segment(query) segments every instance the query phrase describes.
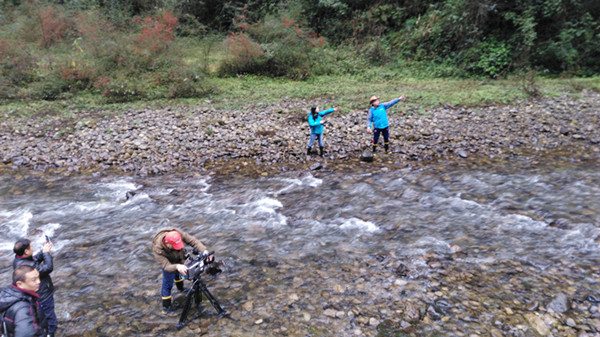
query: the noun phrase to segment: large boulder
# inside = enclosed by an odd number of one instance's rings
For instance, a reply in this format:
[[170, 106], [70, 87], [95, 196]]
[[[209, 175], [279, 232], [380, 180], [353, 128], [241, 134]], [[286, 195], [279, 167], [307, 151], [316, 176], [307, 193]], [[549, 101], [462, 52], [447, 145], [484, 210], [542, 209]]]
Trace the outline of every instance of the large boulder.
[[373, 162], [374, 158], [374, 156], [372, 150], [368, 147], [366, 148], [365, 148], [361, 154], [360, 159], [361, 161], [368, 162]]

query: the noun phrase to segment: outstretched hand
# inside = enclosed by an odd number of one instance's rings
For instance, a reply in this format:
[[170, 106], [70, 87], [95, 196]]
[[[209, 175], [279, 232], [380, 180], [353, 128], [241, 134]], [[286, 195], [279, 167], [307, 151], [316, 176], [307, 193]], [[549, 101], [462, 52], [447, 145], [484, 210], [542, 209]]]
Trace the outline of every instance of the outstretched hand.
[[399, 98], [400, 101], [405, 101], [406, 99], [404, 95], [401, 95]]

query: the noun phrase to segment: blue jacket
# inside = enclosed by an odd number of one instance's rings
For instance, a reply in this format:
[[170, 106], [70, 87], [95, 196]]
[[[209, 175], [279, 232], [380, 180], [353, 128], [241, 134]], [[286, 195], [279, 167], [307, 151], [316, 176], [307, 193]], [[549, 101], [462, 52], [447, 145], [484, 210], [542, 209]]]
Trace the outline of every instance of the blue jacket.
[[367, 118], [367, 127], [370, 128], [373, 123], [375, 129], [383, 129], [388, 128], [389, 124], [386, 110], [394, 105], [399, 102], [399, 97], [392, 100], [381, 104], [375, 109], [372, 105], [369, 110]]
[[313, 118], [312, 113], [309, 112], [308, 118], [308, 122], [310, 126], [312, 135], [313, 134], [319, 134], [323, 133], [323, 127], [321, 123], [321, 117], [331, 113], [335, 111], [334, 110], [333, 108], [327, 110], [319, 112], [316, 118]]

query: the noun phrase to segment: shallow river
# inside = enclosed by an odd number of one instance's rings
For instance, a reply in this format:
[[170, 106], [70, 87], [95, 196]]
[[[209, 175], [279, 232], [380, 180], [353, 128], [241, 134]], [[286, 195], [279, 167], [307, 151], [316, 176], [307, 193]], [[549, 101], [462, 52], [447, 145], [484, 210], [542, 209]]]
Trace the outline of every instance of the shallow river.
[[[212, 336], [313, 336], [392, 335], [413, 305], [421, 312], [408, 331], [414, 335], [456, 335], [496, 330], [508, 335], [529, 335], [533, 329], [522, 316], [545, 307], [560, 291], [578, 302], [599, 291], [598, 264], [600, 257], [600, 175], [595, 164], [557, 164], [497, 163], [492, 165], [395, 170], [372, 173], [300, 172], [259, 179], [240, 177], [216, 178], [192, 174], [142, 178], [117, 176], [99, 177], [56, 177], [38, 174], [6, 173], [0, 176], [0, 275], [3, 286], [10, 283], [13, 241], [26, 235], [33, 239], [36, 252], [42, 246], [44, 233], [54, 240], [56, 299], [60, 335], [113, 336], [207, 335]], [[161, 272], [151, 253], [151, 239], [159, 229], [175, 225], [201, 239], [225, 265], [221, 274], [202, 278], [230, 317], [218, 318], [213, 308], [204, 302], [204, 313], [179, 332], [174, 329], [177, 318], [166, 317], [159, 311]], [[397, 324], [387, 333], [382, 322]], [[174, 288], [178, 303], [185, 300]]]

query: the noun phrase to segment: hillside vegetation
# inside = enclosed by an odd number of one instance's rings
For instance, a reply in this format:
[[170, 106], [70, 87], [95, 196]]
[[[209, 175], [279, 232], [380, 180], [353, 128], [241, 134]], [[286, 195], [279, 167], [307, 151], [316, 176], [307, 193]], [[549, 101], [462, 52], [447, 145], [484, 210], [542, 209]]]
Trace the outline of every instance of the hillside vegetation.
[[[8, 106], [24, 101], [83, 101], [101, 104], [167, 99], [212, 97], [216, 95], [246, 92], [249, 98], [257, 95], [257, 90], [239, 87], [264, 79], [276, 87], [280, 83], [298, 83], [307, 90], [297, 93], [298, 97], [312, 98], [319, 94], [318, 90], [309, 88], [316, 83], [342, 83], [338, 93], [368, 95], [349, 86], [403, 79], [414, 81], [448, 78], [452, 81], [484, 81], [488, 83], [513, 78], [524, 94], [539, 95], [540, 77], [596, 78], [600, 71], [600, 2], [592, 0], [486, 1], [463, 0], [425, 1], [366, 1], [358, 0], [244, 1], [104, 0], [20, 1], [0, 1], [0, 99]], [[598, 89], [598, 80], [578, 82], [575, 88], [585, 82], [588, 88]], [[432, 98], [430, 103], [447, 103], [449, 99]]]

